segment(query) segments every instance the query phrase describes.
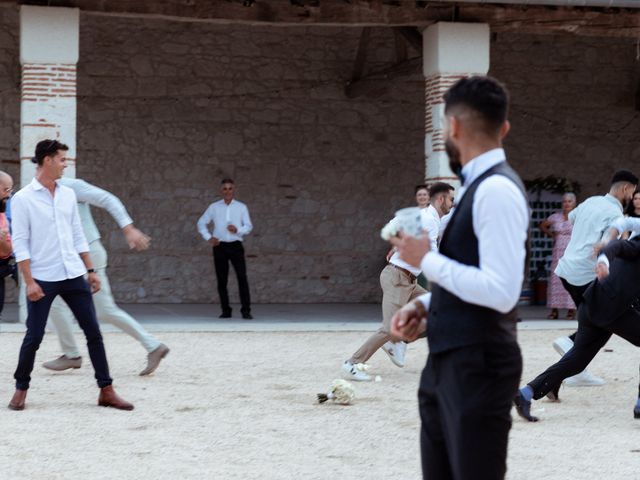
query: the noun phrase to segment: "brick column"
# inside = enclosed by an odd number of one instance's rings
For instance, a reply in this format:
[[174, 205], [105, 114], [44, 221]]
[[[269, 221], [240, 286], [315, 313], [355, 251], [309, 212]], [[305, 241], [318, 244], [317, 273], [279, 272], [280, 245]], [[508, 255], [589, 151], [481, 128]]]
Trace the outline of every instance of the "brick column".
[[476, 74], [487, 74], [489, 67], [489, 48], [490, 32], [488, 24], [456, 23], [441, 22], [426, 28], [423, 33], [423, 71], [425, 78], [425, 177], [427, 183], [444, 181], [458, 187], [460, 183], [448, 166], [448, 159], [444, 146], [444, 108], [443, 93], [460, 78]]
[[48, 138], [58, 139], [69, 146], [68, 156], [70, 160], [65, 176], [75, 177], [76, 137], [76, 67], [79, 49], [79, 9], [28, 6], [22, 5], [20, 12], [20, 59], [22, 68], [21, 117], [21, 140], [20, 149], [21, 167], [20, 184], [23, 186], [31, 181], [35, 172], [35, 165], [30, 161], [38, 141]]

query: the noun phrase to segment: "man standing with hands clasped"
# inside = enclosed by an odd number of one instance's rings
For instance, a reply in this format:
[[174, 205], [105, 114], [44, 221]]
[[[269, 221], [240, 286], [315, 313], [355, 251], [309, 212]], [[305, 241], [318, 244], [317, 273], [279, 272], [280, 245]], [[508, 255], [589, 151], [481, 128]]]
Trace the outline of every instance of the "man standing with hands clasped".
[[60, 295], [70, 308], [84, 333], [100, 392], [98, 405], [131, 411], [135, 407], [117, 395], [113, 388], [102, 337], [96, 317], [92, 294], [100, 290], [100, 281], [93, 266], [79, 216], [76, 196], [73, 190], [57, 183], [67, 165], [66, 153], [69, 147], [55, 140], [43, 140], [37, 144], [35, 157], [31, 160], [39, 166], [35, 178], [14, 196], [12, 202], [12, 217], [13, 241], [15, 256], [26, 286], [28, 316], [26, 322], [27, 330], [20, 350], [18, 366], [15, 372], [16, 390], [9, 404], [11, 410], [23, 410], [34, 364], [36, 353], [42, 341], [51, 304]]
[[517, 390], [522, 368], [522, 359], [516, 336], [516, 306], [523, 282], [529, 213], [523, 186], [518, 176], [507, 164], [502, 142], [508, 131], [508, 94], [500, 83], [490, 77], [473, 77], [460, 80], [445, 93], [445, 144], [452, 171], [461, 177], [462, 184], [454, 213], [443, 235], [438, 252], [433, 250], [428, 237], [401, 236], [392, 240], [404, 261], [423, 270], [429, 281], [435, 284], [432, 290], [404, 307], [392, 318], [392, 334], [411, 341], [426, 330], [430, 353], [420, 381], [419, 404], [422, 423], [421, 446], [424, 479], [433, 480], [500, 480], [505, 478], [508, 436], [511, 425], [511, 403]]
[[[198, 230], [204, 239], [213, 246], [213, 254], [219, 294], [222, 311], [220, 318], [230, 318], [232, 311], [229, 301], [227, 286], [230, 261], [233, 266], [237, 277], [240, 297], [242, 318], [248, 320], [253, 318], [251, 314], [250, 294], [246, 270], [243, 242], [243, 237], [250, 233], [253, 229], [247, 205], [234, 199], [235, 189], [234, 181], [227, 177], [221, 181], [221, 193], [222, 199], [211, 204], [197, 222]], [[213, 223], [213, 235], [209, 230], [209, 223]]]

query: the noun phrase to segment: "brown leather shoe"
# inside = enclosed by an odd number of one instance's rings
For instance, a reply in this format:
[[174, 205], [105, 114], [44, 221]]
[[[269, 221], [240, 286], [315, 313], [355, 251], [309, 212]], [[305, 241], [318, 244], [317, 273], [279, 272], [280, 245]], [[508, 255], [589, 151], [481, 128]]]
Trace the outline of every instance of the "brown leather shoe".
[[98, 406], [111, 407], [122, 410], [134, 410], [134, 405], [126, 401], [117, 395], [115, 391], [111, 385], [101, 389], [98, 401]]
[[8, 406], [9, 409], [17, 411], [24, 410], [27, 393], [27, 390], [22, 390], [16, 389], [16, 390]]

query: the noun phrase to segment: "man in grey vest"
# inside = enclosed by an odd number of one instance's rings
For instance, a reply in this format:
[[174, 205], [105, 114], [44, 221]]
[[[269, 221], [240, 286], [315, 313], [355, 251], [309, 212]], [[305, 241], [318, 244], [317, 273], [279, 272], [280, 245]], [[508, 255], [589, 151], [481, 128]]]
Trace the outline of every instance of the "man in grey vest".
[[508, 438], [511, 422], [511, 402], [516, 393], [522, 369], [522, 359], [516, 336], [516, 305], [520, 295], [524, 272], [529, 212], [523, 186], [517, 174], [507, 164], [502, 142], [509, 129], [508, 115], [508, 94], [500, 83], [490, 77], [473, 77], [460, 80], [445, 93], [445, 144], [452, 170], [461, 178], [462, 187], [457, 197], [456, 208], [443, 235], [438, 251], [432, 250], [428, 236], [414, 237], [401, 235], [393, 241], [405, 262], [420, 267], [434, 287], [432, 291], [403, 307], [392, 319], [392, 333], [410, 342], [426, 330], [430, 354], [420, 382], [419, 405], [422, 422], [421, 447], [424, 479], [433, 480], [501, 480], [505, 478]]

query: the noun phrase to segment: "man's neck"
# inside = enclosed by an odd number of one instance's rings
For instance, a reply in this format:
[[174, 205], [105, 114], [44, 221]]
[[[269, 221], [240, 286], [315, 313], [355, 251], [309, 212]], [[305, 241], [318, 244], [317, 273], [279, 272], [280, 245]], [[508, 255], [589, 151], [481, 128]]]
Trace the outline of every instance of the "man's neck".
[[501, 142], [490, 141], [486, 142], [475, 143], [470, 145], [466, 148], [460, 148], [460, 162], [463, 167], [470, 162], [481, 155], [487, 152], [498, 148], [502, 148]]
[[50, 191], [52, 195], [55, 193], [56, 183], [56, 179], [52, 178], [41, 172], [41, 173], [37, 174], [36, 176], [36, 180], [48, 190]]
[[224, 199], [224, 203], [227, 205], [230, 205], [231, 202], [232, 204], [233, 198], [228, 200], [226, 199]]

